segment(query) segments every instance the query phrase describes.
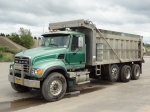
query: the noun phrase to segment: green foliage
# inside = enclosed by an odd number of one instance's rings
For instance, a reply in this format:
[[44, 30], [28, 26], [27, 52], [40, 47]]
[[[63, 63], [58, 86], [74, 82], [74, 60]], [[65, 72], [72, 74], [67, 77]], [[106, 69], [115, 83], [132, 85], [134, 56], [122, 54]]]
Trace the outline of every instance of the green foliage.
[[4, 52], [13, 54], [17, 54], [19, 52], [21, 52], [13, 49], [11, 49], [5, 46], [0, 46], [0, 52]]
[[13, 57], [9, 56], [9, 55], [4, 53], [2, 58], [0, 60], [2, 62], [12, 62], [13, 61]]
[[[5, 46], [0, 46], [0, 62], [12, 62], [13, 61], [13, 55], [17, 54], [18, 52], [21, 52], [16, 50], [18, 50], [11, 49]], [[9, 54], [9, 53], [11, 53]], [[14, 54], [12, 55], [12, 54]]]
[[36, 36], [33, 38], [37, 40], [37, 37]]
[[5, 53], [1, 52], [0, 53], [0, 62], [12, 62], [13, 61], [13, 57]]
[[21, 39], [20, 39], [18, 34], [16, 33], [12, 33], [8, 38], [14, 42], [20, 45], [21, 45]]
[[0, 33], [0, 36], [7, 37], [11, 36], [8, 34]]
[[33, 38], [32, 38], [30, 30], [22, 28], [20, 28], [19, 32], [21, 41], [21, 45], [27, 48], [30, 48], [34, 43]]
[[3, 53], [1, 51], [0, 53], [0, 58], [4, 57], [3, 56]]
[[31, 48], [32, 45], [33, 47], [34, 43], [33, 39], [31, 35], [32, 33], [31, 34], [30, 30], [22, 28], [20, 28], [19, 32], [19, 36], [17, 33], [13, 33], [9, 36], [8, 37], [9, 39], [18, 44], [26, 48]]
[[11, 35], [7, 34], [6, 33], [6, 37], [9, 37]]
[[5, 52], [9, 50], [9, 48], [5, 46], [1, 46], [0, 49], [0, 51]]
[[0, 36], [4, 36], [5, 38], [5, 34], [4, 33], [0, 33]]

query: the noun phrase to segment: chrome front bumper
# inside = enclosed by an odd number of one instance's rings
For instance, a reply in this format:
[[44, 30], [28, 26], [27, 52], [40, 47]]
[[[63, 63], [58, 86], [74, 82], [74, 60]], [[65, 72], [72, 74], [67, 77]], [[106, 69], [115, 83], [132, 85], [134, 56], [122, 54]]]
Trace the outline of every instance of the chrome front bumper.
[[34, 80], [22, 79], [18, 77], [14, 76], [14, 77], [11, 75], [9, 75], [8, 78], [10, 82], [14, 83], [25, 86], [33, 88], [40, 88], [40, 81]]
[[[25, 86], [33, 88], [40, 88], [40, 81], [34, 80], [25, 79], [24, 76], [23, 65], [14, 64], [12, 67], [12, 75], [8, 75], [8, 78], [10, 82]], [[21, 70], [21, 77], [19, 77], [15, 76], [15, 70], [16, 68], [20, 70]], [[18, 66], [20, 67], [17, 67]]]

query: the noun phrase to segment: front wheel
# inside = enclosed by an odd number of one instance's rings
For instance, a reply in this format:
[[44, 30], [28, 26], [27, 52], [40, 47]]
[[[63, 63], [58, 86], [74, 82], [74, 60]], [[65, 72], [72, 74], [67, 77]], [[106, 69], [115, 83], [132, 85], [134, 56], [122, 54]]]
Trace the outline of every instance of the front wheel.
[[14, 83], [11, 83], [12, 88], [16, 91], [21, 93], [28, 92], [32, 89], [31, 88]]
[[44, 98], [48, 101], [55, 101], [59, 100], [64, 96], [66, 91], [67, 85], [65, 77], [61, 74], [56, 72], [52, 73], [44, 80], [42, 87], [42, 94]]

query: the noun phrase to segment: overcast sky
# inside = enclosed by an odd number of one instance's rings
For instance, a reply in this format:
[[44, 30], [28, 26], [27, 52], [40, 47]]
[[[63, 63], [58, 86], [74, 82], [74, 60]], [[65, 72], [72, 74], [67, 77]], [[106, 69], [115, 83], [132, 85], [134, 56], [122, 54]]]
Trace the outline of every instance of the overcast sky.
[[22, 27], [27, 28], [25, 29], [30, 29], [32, 33], [32, 36], [40, 36], [43, 32], [43, 26], [44, 28], [44, 32], [48, 31], [48, 24], [51, 23], [55, 22], [71, 20], [80, 19], [88, 19], [94, 22], [98, 28], [103, 29], [109, 30], [118, 31], [129, 33], [142, 35], [144, 38], [144, 42], [149, 43], [150, 43], [150, 0], [0, 0], [0, 34], [1, 32], [9, 34], [13, 32], [17, 32], [18, 33], [19, 28]]

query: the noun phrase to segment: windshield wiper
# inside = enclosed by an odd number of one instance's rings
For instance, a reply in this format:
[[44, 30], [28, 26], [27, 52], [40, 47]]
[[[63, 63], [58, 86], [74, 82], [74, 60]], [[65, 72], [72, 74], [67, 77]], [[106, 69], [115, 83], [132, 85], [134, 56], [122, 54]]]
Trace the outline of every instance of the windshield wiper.
[[48, 45], [53, 45], [58, 47], [58, 45], [56, 44], [50, 44]]

